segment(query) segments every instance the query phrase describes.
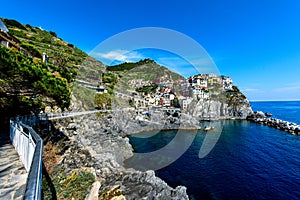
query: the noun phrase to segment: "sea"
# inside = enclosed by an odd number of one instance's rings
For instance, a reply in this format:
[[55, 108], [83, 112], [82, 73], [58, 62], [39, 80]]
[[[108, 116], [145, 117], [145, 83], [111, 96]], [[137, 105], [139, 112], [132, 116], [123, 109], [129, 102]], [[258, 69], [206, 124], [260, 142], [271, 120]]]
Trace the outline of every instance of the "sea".
[[[225, 120], [221, 122], [220, 131], [213, 131], [209, 132], [199, 131], [192, 133], [188, 131], [179, 133], [175, 130], [169, 131], [161, 131], [154, 134], [144, 133], [130, 137], [130, 143], [134, 146], [135, 155], [124, 164], [136, 163], [130, 167], [142, 162], [134, 162], [138, 157], [144, 153], [158, 152], [173, 141], [179, 134], [185, 134], [186, 138], [194, 137], [185, 152], [175, 160], [170, 160], [170, 164], [164, 166], [156, 160], [147, 159], [146, 163], [155, 162], [154, 166], [163, 166], [155, 169], [155, 174], [162, 179], [168, 184], [173, 187], [181, 185], [186, 187], [190, 199], [222, 199], [300, 199], [300, 136], [293, 135], [270, 127], [243, 120]], [[272, 113], [273, 117], [300, 124], [300, 101], [267, 101], [263, 102], [250, 102], [254, 111], [260, 111]], [[208, 141], [213, 142], [213, 147], [204, 154], [200, 156], [200, 150]], [[176, 141], [173, 145], [174, 151], [181, 148], [181, 144]], [[164, 157], [157, 157], [162, 161]], [[201, 127], [207, 124], [200, 124]], [[206, 138], [215, 138], [209, 140]]]

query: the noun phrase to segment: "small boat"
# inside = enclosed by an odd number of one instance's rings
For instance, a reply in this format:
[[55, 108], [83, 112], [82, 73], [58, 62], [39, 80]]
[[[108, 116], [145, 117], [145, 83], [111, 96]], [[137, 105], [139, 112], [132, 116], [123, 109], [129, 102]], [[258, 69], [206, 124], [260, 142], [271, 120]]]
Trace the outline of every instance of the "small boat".
[[212, 126], [205, 126], [204, 129], [204, 131], [209, 131], [214, 129], [214, 127]]

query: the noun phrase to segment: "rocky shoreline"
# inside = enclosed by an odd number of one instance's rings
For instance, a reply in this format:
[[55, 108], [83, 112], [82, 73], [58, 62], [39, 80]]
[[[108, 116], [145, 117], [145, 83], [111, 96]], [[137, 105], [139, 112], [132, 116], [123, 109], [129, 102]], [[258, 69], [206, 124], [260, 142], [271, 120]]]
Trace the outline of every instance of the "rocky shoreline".
[[[76, 165], [77, 168], [90, 166], [95, 175], [96, 180], [87, 199], [96, 199], [105, 193], [113, 193], [116, 199], [189, 199], [186, 191], [187, 187], [179, 186], [172, 188], [159, 178], [155, 176], [155, 172], [151, 170], [144, 172], [129, 168], [123, 166], [124, 161], [132, 157], [134, 151], [127, 136], [143, 132], [162, 130], [198, 130], [204, 127], [199, 126], [199, 121], [210, 121], [230, 119], [245, 119], [248, 114], [253, 112], [250, 106], [246, 101], [238, 106], [232, 107], [211, 100], [210, 104], [203, 104], [194, 105], [199, 109], [189, 109], [187, 113], [181, 113], [177, 116], [167, 114], [163, 112], [152, 112], [150, 116], [141, 116], [136, 110], [124, 109], [119, 109], [111, 114], [107, 113], [104, 114], [96, 113], [73, 117], [54, 121], [55, 128], [66, 135], [70, 140], [72, 144], [78, 147], [72, 152], [67, 151], [63, 159], [60, 164], [66, 169], [70, 168], [70, 165]], [[82, 160], [75, 164], [76, 157], [83, 158], [89, 158], [89, 161]], [[113, 192], [118, 190], [118, 194]]]
[[203, 129], [201, 127], [197, 127], [185, 128], [177, 127], [179, 128], [171, 128], [155, 129], [155, 128], [147, 130], [137, 131], [129, 133], [126, 134], [126, 136], [134, 135], [137, 134], [150, 132], [155, 131], [165, 131], [178, 130], [182, 130], [186, 131], [191, 130], [199, 130]]
[[247, 117], [248, 120], [256, 123], [264, 125], [284, 131], [294, 135], [299, 135], [300, 137], [300, 125], [299, 125], [295, 123], [282, 120], [274, 118], [270, 118], [266, 116], [267, 115], [260, 111], [256, 112], [255, 112]]
[[[95, 113], [54, 121], [55, 128], [66, 135], [70, 140], [73, 146], [77, 146], [73, 152], [67, 151], [61, 163], [66, 170], [72, 165], [76, 165], [77, 168], [90, 166], [94, 172], [97, 181], [95, 183], [87, 199], [96, 199], [104, 193], [116, 190], [120, 192], [115, 196], [119, 199], [188, 199], [187, 190], [184, 186], [179, 186], [174, 189], [169, 186], [162, 180], [155, 176], [154, 171], [150, 171], [143, 172], [130, 168], [124, 168], [123, 164], [125, 160], [133, 156], [133, 149], [129, 142], [129, 135], [145, 132], [161, 130], [198, 130], [202, 128], [199, 125], [199, 119], [188, 114], [181, 113], [180, 117], [165, 116], [160, 113], [154, 114], [151, 119], [139, 121], [136, 117], [136, 113], [125, 111], [120, 111], [113, 114], [99, 114]], [[250, 121], [279, 129], [294, 134], [300, 135], [300, 126], [296, 124], [277, 119], [267, 117], [261, 112], [252, 112], [246, 119]], [[79, 163], [75, 163], [77, 158], [82, 158]], [[244, 117], [235, 117], [235, 119], [245, 119]], [[223, 119], [232, 119], [232, 117], [226, 117]]]
[[[188, 199], [188, 196], [186, 192], [186, 187], [182, 186], [178, 186], [174, 189], [167, 185], [164, 181], [154, 175], [156, 174], [151, 170], [143, 172], [130, 168], [123, 168], [123, 161], [129, 158], [133, 155], [133, 149], [129, 142], [129, 140], [126, 136], [128, 132], [123, 132], [118, 120], [110, 115], [100, 117], [95, 114], [90, 114], [88, 115], [80, 116], [69, 119], [59, 120], [55, 121], [54, 124], [57, 129], [65, 134], [72, 142], [77, 144], [82, 149], [84, 149], [90, 153], [91, 159], [94, 163], [90, 164], [95, 172], [97, 183], [95, 187], [91, 190], [95, 194], [90, 194], [88, 199], [93, 199], [92, 196], [97, 197], [110, 191], [118, 190], [120, 192], [115, 197], [119, 199]], [[70, 156], [81, 157], [80, 151], [77, 151], [79, 155], [73, 155], [67, 154], [61, 164], [68, 168]], [[140, 125], [137, 121], [136, 127]]]
[[[155, 176], [155, 172], [150, 170], [145, 172], [140, 171], [130, 168], [124, 168], [123, 162], [133, 156], [133, 149], [129, 142], [128, 135], [151, 131], [164, 130], [200, 130], [199, 121], [209, 119], [211, 121], [222, 119], [230, 119], [234, 117], [237, 119], [244, 119], [246, 114], [252, 111], [250, 106], [247, 104], [235, 107], [235, 113], [243, 113], [238, 116], [231, 113], [230, 109], [221, 104], [215, 104], [218, 106], [210, 106], [210, 104], [206, 104], [195, 112], [180, 113], [179, 116], [169, 115], [161, 111], [157, 112], [152, 112], [150, 117], [145, 116], [141, 117], [136, 110], [124, 109], [118, 109], [112, 114], [107, 113], [103, 114], [97, 113], [90, 114], [57, 120], [53, 122], [55, 129], [64, 134], [68, 139], [68, 150], [64, 152], [63, 157], [58, 164], [59, 168], [68, 169], [78, 169], [90, 167], [89, 171], [93, 172], [96, 180], [86, 199], [96, 199], [104, 194], [109, 194], [119, 199], [189, 199], [186, 191], [187, 187], [179, 186], [172, 188], [159, 178]], [[217, 115], [211, 115], [218, 109]]]

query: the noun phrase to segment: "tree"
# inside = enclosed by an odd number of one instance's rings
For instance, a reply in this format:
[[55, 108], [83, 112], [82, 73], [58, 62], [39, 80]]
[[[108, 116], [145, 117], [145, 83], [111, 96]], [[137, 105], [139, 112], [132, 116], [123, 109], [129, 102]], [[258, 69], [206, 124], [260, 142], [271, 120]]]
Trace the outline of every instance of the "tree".
[[52, 35], [52, 36], [57, 37], [57, 34], [53, 31], [48, 32]]
[[176, 98], [178, 97], [174, 98], [173, 102], [173, 106], [176, 108], [180, 108], [182, 106], [180, 106], [178, 98]]
[[37, 112], [49, 103], [48, 100], [51, 100], [51, 104], [57, 105], [62, 108], [67, 108], [70, 104], [70, 90], [68, 82], [65, 78], [55, 76], [55, 74], [48, 71], [47, 66], [43, 63], [35, 63], [33, 59], [19, 52], [15, 52], [4, 47], [0, 47], [0, 81], [1, 85], [0, 94], [0, 108], [3, 108], [2, 113], [4, 118], [11, 117], [15, 115], [29, 114], [31, 112]]

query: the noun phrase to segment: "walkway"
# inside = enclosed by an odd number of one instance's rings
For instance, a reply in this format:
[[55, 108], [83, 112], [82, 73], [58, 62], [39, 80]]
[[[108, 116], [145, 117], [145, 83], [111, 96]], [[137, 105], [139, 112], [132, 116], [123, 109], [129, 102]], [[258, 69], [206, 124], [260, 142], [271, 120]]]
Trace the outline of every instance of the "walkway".
[[23, 199], [26, 187], [26, 182], [28, 173], [26, 171], [22, 163], [19, 159], [17, 152], [14, 147], [11, 143], [9, 138], [9, 134], [5, 134], [0, 131], [0, 199], [7, 200], [15, 200], [15, 199], [19, 200]]
[[[113, 110], [94, 110], [90, 111], [76, 112], [69, 112], [69, 113], [67, 112], [55, 114], [56, 113], [48, 113], [47, 115], [49, 120], [61, 119], [66, 118], [78, 116], [82, 115], [93, 114], [93, 113], [114, 112]], [[39, 118], [43, 120], [43, 116], [42, 116]]]

